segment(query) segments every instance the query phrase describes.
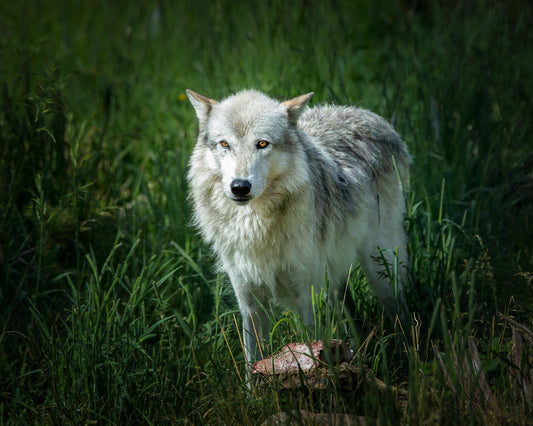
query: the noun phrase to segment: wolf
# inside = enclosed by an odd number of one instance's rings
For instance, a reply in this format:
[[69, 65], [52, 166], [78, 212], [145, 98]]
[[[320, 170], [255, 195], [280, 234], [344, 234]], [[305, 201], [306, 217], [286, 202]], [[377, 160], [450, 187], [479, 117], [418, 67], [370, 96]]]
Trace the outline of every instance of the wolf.
[[[266, 308], [275, 303], [299, 312], [304, 323], [312, 327], [314, 320], [312, 293], [318, 294], [327, 288], [329, 301], [343, 299], [349, 271], [356, 260], [360, 263], [374, 292], [390, 317], [406, 312], [403, 294], [407, 262], [406, 234], [403, 227], [404, 205], [403, 187], [407, 179], [410, 155], [399, 135], [388, 122], [374, 113], [358, 107], [326, 105], [308, 108], [312, 93], [280, 102], [256, 90], [241, 91], [219, 102], [187, 89], [187, 95], [196, 112], [199, 125], [197, 140], [190, 159], [188, 177], [193, 208], [193, 220], [205, 240], [214, 250], [221, 270], [229, 276], [242, 315], [245, 358], [249, 367], [262, 356], [261, 344], [269, 332]], [[396, 270], [395, 285], [391, 284], [391, 274], [386, 271]]]

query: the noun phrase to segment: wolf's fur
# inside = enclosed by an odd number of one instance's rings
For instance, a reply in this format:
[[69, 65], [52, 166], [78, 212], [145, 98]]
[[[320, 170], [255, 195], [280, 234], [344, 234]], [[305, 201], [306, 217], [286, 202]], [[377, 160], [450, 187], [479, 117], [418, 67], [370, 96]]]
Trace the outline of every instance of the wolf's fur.
[[[242, 312], [246, 358], [251, 363], [259, 357], [257, 338], [267, 337], [267, 319], [263, 307], [274, 301], [297, 310], [306, 324], [313, 324], [311, 286], [317, 294], [325, 284], [325, 270], [328, 276], [331, 296], [341, 297], [350, 267], [356, 259], [361, 263], [371, 286], [390, 315], [394, 316], [398, 305], [383, 263], [375, 260], [384, 257], [390, 265], [399, 264], [399, 298], [401, 302], [407, 256], [403, 217], [404, 207], [401, 181], [405, 182], [410, 157], [399, 136], [387, 122], [376, 114], [356, 107], [322, 106], [309, 109], [306, 105], [313, 93], [280, 103], [255, 90], [241, 91], [219, 103], [189, 90], [187, 94], [196, 111], [199, 122], [199, 133], [190, 164], [189, 178], [196, 225], [217, 254], [221, 267], [229, 276]], [[261, 148], [258, 141], [268, 141], [268, 146]]]

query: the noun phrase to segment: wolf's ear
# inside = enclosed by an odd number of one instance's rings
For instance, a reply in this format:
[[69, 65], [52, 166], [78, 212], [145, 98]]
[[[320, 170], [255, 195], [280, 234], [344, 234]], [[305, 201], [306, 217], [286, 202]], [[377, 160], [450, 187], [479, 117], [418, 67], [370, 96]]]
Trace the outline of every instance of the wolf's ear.
[[315, 93], [311, 92], [310, 93], [282, 102], [281, 105], [287, 112], [289, 119], [289, 121], [295, 124], [304, 108]]
[[193, 91], [189, 89], [186, 89], [186, 93], [191, 103], [195, 109], [197, 116], [199, 120], [202, 125], [206, 121], [211, 110], [213, 106], [217, 104], [218, 102]]

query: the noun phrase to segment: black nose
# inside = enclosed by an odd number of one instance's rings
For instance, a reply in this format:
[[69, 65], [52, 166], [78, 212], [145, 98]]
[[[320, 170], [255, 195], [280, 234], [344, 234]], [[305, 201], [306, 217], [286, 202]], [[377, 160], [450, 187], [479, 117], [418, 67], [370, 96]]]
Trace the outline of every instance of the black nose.
[[245, 196], [249, 194], [251, 189], [251, 184], [248, 180], [242, 179], [235, 179], [230, 183], [230, 188], [233, 194], [237, 196]]

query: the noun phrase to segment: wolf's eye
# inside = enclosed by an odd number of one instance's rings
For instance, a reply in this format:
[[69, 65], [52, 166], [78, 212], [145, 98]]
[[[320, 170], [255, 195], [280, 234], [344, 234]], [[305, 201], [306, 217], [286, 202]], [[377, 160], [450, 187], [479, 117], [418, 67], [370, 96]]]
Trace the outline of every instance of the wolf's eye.
[[224, 140], [218, 143], [224, 148], [227, 149], [229, 148], [229, 143], [226, 141]]
[[266, 148], [270, 143], [268, 141], [264, 140], [259, 140], [261, 141], [257, 142], [257, 148], [260, 149]]

